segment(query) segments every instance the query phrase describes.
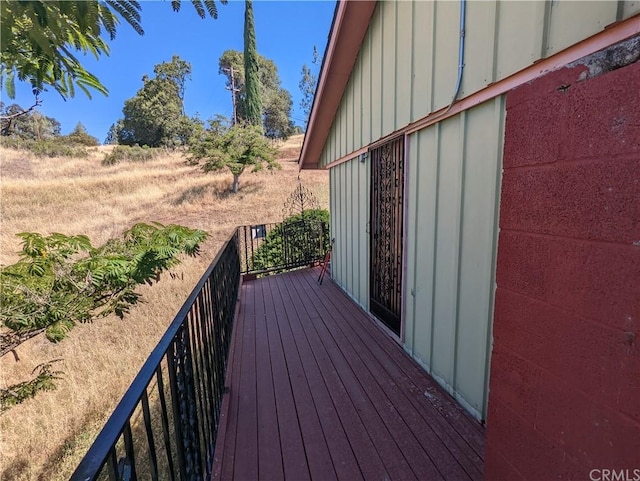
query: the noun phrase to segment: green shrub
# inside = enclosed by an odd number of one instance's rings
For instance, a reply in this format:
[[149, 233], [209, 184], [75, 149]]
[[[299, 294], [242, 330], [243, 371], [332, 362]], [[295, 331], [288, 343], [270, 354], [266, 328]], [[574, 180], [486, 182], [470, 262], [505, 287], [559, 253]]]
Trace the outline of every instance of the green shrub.
[[122, 145], [118, 145], [113, 149], [111, 153], [106, 154], [101, 164], [107, 166], [114, 165], [122, 161], [131, 162], [143, 162], [152, 160], [158, 157], [162, 151], [162, 149], [152, 148], [145, 146], [141, 147], [137, 145], [132, 146]]
[[38, 157], [58, 157], [85, 158], [89, 155], [86, 147], [71, 143], [67, 137], [58, 137], [42, 140], [23, 139], [15, 136], [9, 136], [3, 137], [0, 143], [3, 147], [19, 150], [25, 150], [33, 154]]
[[322, 258], [330, 246], [329, 231], [329, 212], [325, 209], [312, 209], [285, 219], [283, 223], [277, 226], [270, 232], [251, 258], [251, 263], [253, 270], [260, 271], [271, 269], [276, 269], [287, 266], [304, 265], [314, 260]]

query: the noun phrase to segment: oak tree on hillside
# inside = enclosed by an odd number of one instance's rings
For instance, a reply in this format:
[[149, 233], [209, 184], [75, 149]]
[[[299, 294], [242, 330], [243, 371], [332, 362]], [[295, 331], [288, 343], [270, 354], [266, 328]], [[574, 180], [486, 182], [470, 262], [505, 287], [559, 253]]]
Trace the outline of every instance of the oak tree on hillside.
[[190, 143], [187, 156], [190, 163], [197, 164], [201, 163], [202, 168], [205, 172], [216, 171], [226, 168], [232, 173], [233, 177], [231, 192], [237, 193], [239, 185], [239, 176], [250, 166], [254, 172], [261, 170], [266, 164], [267, 169], [282, 168], [276, 160], [276, 151], [257, 126], [237, 124], [222, 132], [213, 130], [207, 131], [202, 138]]
[[[174, 147], [186, 144], [194, 129], [194, 125], [198, 120], [187, 117], [184, 113], [184, 94], [186, 80], [191, 76], [191, 65], [175, 54], [170, 61], [159, 64], [154, 67], [155, 78], [143, 77], [143, 86], [133, 98], [126, 100], [123, 110], [124, 118], [109, 130], [117, 129], [116, 134], [119, 144], [155, 147]], [[109, 133], [109, 141], [112, 141], [113, 133]]]
[[[4, 103], [0, 102], [0, 117], [3, 119], [0, 122], [0, 135], [5, 136], [13, 136], [23, 139], [36, 140], [40, 140], [52, 138], [61, 134], [61, 123], [54, 118], [46, 116], [38, 111], [25, 109], [17, 104], [11, 104], [6, 107]], [[22, 111], [23, 115], [15, 115], [21, 113]]]

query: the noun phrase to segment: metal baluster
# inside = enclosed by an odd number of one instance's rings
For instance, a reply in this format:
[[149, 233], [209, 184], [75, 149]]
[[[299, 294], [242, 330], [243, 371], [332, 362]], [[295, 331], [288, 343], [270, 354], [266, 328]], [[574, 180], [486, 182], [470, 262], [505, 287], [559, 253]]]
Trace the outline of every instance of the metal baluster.
[[145, 388], [142, 398], [142, 403], [143, 415], [149, 450], [149, 454], [151, 462], [151, 473], [153, 481], [158, 480], [158, 465], [155, 444], [153, 434], [153, 430], [151, 422], [151, 418], [147, 393]]

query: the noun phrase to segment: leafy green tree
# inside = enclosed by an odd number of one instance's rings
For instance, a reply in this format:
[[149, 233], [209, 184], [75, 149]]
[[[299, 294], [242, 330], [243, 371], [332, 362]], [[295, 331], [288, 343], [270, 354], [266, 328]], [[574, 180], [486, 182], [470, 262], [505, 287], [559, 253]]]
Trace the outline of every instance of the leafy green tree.
[[257, 55], [255, 30], [253, 14], [253, 5], [252, 0], [245, 0], [244, 40], [244, 60], [246, 88], [246, 121], [262, 130], [262, 104], [260, 88], [259, 72], [259, 68]]
[[154, 71], [158, 75], [154, 78], [143, 77], [143, 86], [134, 97], [126, 101], [123, 110], [124, 116], [120, 125], [115, 126], [118, 143], [126, 145], [146, 145], [152, 147], [173, 147], [186, 144], [193, 133], [194, 125], [199, 120], [187, 118], [184, 114], [184, 103], [181, 95], [184, 95], [184, 84], [191, 71], [191, 65], [175, 55], [170, 62], [164, 62], [155, 66]]
[[[41, 140], [49, 139], [60, 135], [61, 129], [61, 123], [54, 118], [46, 116], [38, 111], [34, 110], [27, 111], [17, 104], [11, 104], [5, 107], [4, 103], [0, 102], [0, 116], [4, 119], [12, 119], [2, 121], [1, 135], [6, 136], [14, 136], [22, 139]], [[24, 115], [13, 116], [16, 114], [24, 111]]]
[[154, 67], [154, 73], [158, 79], [170, 80], [177, 86], [178, 92], [178, 96], [183, 106], [184, 106], [184, 99], [187, 80], [191, 80], [192, 69], [190, 63], [182, 59], [177, 55], [173, 55], [171, 61], [159, 64]]
[[124, 120], [120, 119], [111, 125], [107, 133], [104, 143], [106, 145], [113, 145], [118, 144], [119, 140], [120, 133], [123, 128], [123, 121]]
[[[41, 333], [51, 342], [61, 342], [77, 324], [90, 322], [113, 313], [122, 318], [142, 297], [136, 288], [142, 284], [152, 284], [158, 281], [162, 273], [179, 263], [179, 254], [197, 255], [201, 244], [208, 236], [205, 232], [175, 225], [164, 226], [160, 224], [137, 224], [125, 233], [122, 238], [112, 239], [102, 246], [94, 247], [86, 236], [68, 236], [58, 233], [45, 236], [35, 233], [21, 233], [22, 247], [19, 262], [0, 268], [0, 356], [8, 353], [27, 340]], [[42, 366], [34, 379], [0, 390], [0, 411], [33, 396], [40, 390], [49, 389], [60, 373], [51, 370], [51, 362]]]
[[285, 88], [280, 88], [270, 94], [265, 101], [264, 108], [264, 114], [263, 119], [265, 136], [272, 139], [286, 139], [293, 133], [294, 125], [291, 119], [292, 100], [289, 92]]
[[98, 139], [90, 135], [82, 123], [79, 121], [74, 130], [66, 137], [71, 143], [88, 146], [95, 146], [99, 145]]
[[[285, 139], [290, 136], [293, 123], [291, 119], [292, 102], [290, 93], [282, 87], [277, 67], [273, 61], [258, 54], [259, 75], [261, 90], [261, 97], [263, 101], [263, 110], [262, 114], [264, 131], [268, 137], [273, 138]], [[227, 87], [230, 91], [235, 86], [234, 95], [238, 116], [242, 121], [247, 121], [246, 112], [246, 90], [244, 70], [244, 53], [234, 50], [226, 50], [219, 59], [219, 72], [227, 76]], [[233, 71], [233, 81], [230, 75]]]
[[[306, 119], [304, 125], [305, 131], [307, 126], [313, 104], [317, 83], [317, 75], [312, 68], [304, 64], [302, 68], [302, 77], [299, 83], [299, 88], [302, 94], [302, 98], [300, 104]], [[312, 64], [317, 65], [319, 58], [318, 50], [314, 44]]]
[[309, 119], [313, 103], [317, 82], [317, 76], [312, 72], [311, 68], [304, 64], [302, 68], [302, 78], [299, 83], [299, 87], [302, 94], [300, 105], [303, 111], [306, 120], [304, 124], [306, 130]]
[[[144, 34], [141, 22], [141, 3], [134, 0], [58, 0], [54, 1], [38, 0], [25, 1], [15, 0], [3, 0], [0, 4], [0, 83], [5, 88], [9, 98], [15, 98], [15, 79], [30, 82], [35, 94], [51, 86], [65, 98], [74, 97], [76, 86], [91, 98], [90, 88], [106, 95], [108, 91], [98, 78], [83, 67], [78, 55], [91, 54], [97, 58], [111, 53], [105, 37], [110, 40], [115, 39], [120, 18], [130, 25], [140, 35]], [[217, 18], [217, 7], [214, 0], [191, 0], [200, 18], [210, 17]], [[181, 1], [171, 0], [173, 11], [180, 11]], [[220, 0], [224, 5], [227, 0]]]
[[239, 185], [239, 177], [248, 167], [252, 167], [253, 172], [259, 171], [266, 165], [268, 169], [281, 168], [280, 164], [275, 160], [276, 151], [262, 133], [259, 127], [251, 125], [246, 126], [238, 124], [221, 133], [213, 131], [208, 131], [203, 138], [189, 145], [188, 154], [188, 161], [195, 164], [202, 163], [202, 168], [205, 172], [216, 171], [226, 168], [233, 174], [232, 192], [237, 193]]

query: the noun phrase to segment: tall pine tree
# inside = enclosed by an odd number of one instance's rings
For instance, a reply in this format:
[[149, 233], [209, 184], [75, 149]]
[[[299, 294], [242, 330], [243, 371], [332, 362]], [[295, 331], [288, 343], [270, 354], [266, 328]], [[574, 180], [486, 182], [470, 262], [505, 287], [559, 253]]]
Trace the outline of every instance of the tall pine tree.
[[245, 5], [244, 42], [245, 85], [246, 89], [246, 118], [249, 123], [258, 127], [262, 132], [262, 106], [259, 75], [254, 22], [252, 0], [246, 0]]

